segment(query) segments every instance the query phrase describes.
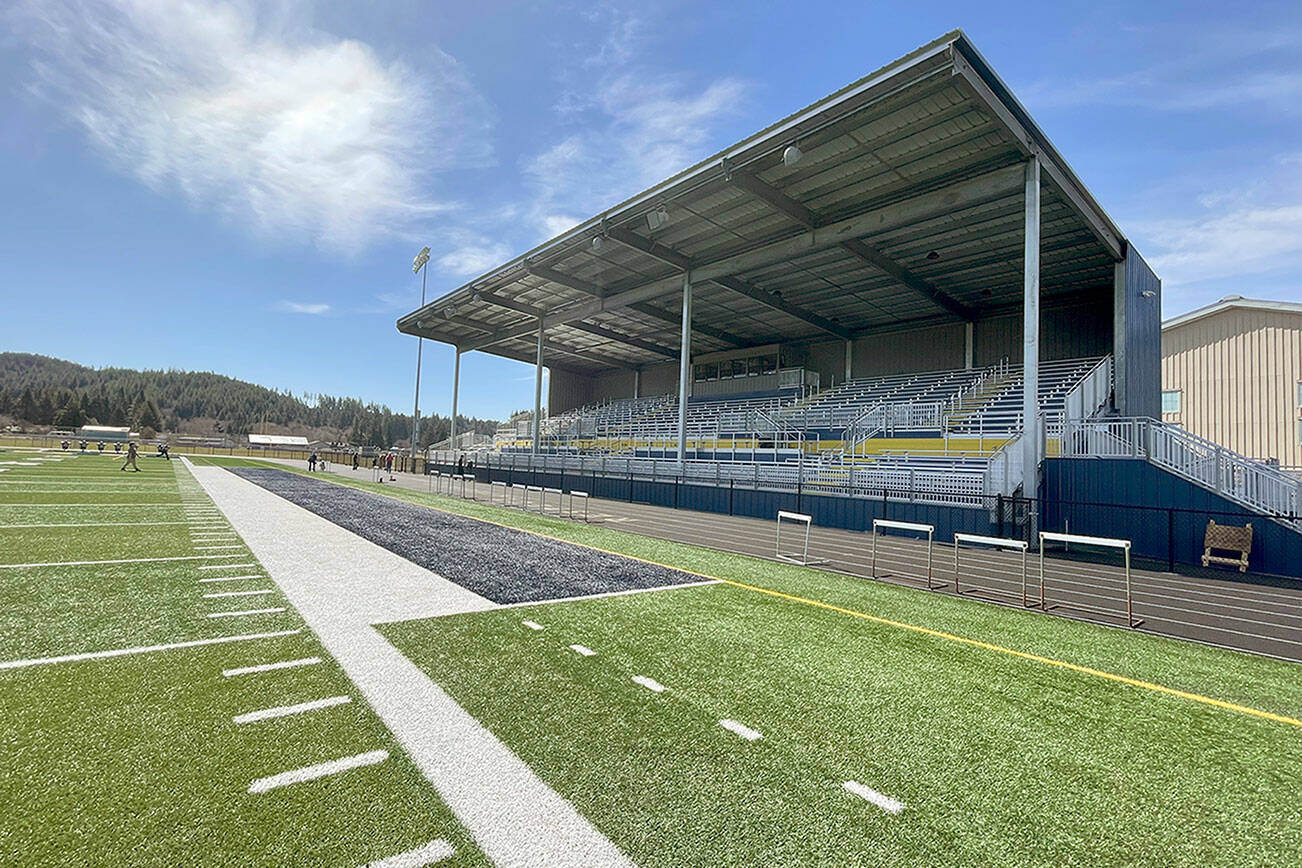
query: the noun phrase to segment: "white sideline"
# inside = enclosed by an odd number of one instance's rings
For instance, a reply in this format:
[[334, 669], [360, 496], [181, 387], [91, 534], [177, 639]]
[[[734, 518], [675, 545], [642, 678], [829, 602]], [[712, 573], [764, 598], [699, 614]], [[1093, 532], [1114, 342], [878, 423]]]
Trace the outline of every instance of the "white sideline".
[[255, 590], [247, 590], [220, 592], [206, 593], [202, 595], [204, 599], [210, 599], [236, 597], [245, 597], [267, 595], [275, 592], [271, 589], [259, 589]]
[[[152, 526], [175, 525], [185, 525], [189, 522], [181, 521], [173, 521], [169, 522], [108, 522], [86, 523], [52, 523], [30, 524], [8, 524], [0, 525], [0, 529], [23, 528], [88, 527], [129, 526]], [[0, 504], [2, 506], [7, 504]]]
[[[9, 564], [0, 564], [0, 569], [9, 568], [25, 568], [102, 565], [129, 563], [143, 563], [200, 560], [209, 560], [244, 556], [231, 554], [232, 555], [205, 555], [105, 560]], [[211, 568], [220, 568], [232, 565], [217, 565]]]
[[660, 591], [664, 591], [689, 588], [708, 585], [721, 584], [716, 578], [682, 583], [639, 588], [635, 588], [568, 597], [502, 604], [501, 608], [518, 608], [597, 599]]
[[345, 771], [382, 762], [389, 758], [389, 753], [385, 750], [377, 750], [301, 768], [254, 780], [247, 789], [250, 794], [264, 793], [270, 790], [335, 774]]
[[286, 611], [286, 607], [276, 607], [260, 609], [231, 611], [212, 613], [207, 614], [207, 618], [220, 618], [244, 616], [248, 615], [271, 614], [282, 613]]
[[656, 693], [664, 692], [666, 690], [665, 686], [656, 681], [657, 680], [645, 676], [637, 675], [632, 677], [632, 681]]
[[737, 721], [730, 719], [724, 719], [720, 721], [720, 726], [732, 732], [749, 741], [755, 741], [763, 738], [762, 733], [744, 725]]
[[596, 656], [597, 652], [585, 646], [578, 644], [573, 644], [568, 647], [581, 656], [585, 657]]
[[607, 868], [631, 868], [632, 862], [568, 802], [547, 786], [530, 768], [370, 625], [380, 623], [498, 608], [489, 601], [217, 466], [192, 467], [195, 477], [231, 521], [265, 569], [470, 834], [491, 863], [503, 868]]
[[237, 635], [146, 646], [20, 660], [0, 661], [0, 669], [14, 669], [40, 665], [106, 658], [202, 646], [260, 639], [284, 637], [299, 634], [301, 630], [294, 629], [269, 632]]
[[454, 855], [455, 850], [445, 839], [436, 839], [412, 850], [368, 863], [364, 868], [422, 868], [445, 860]]
[[901, 802], [866, 786], [856, 781], [852, 780], [844, 783], [843, 788], [851, 793], [864, 799], [891, 814], [896, 815], [902, 812], [906, 806]]
[[351, 703], [351, 697], [344, 695], [331, 697], [284, 706], [269, 708], [237, 715], [232, 718], [235, 724], [245, 724], [283, 717], [336, 706]]
[[223, 670], [222, 675], [228, 678], [248, 674], [252, 674], [283, 669], [296, 668], [316, 664], [322, 662], [322, 657], [309, 657], [291, 660], [265, 664], [254, 665]]

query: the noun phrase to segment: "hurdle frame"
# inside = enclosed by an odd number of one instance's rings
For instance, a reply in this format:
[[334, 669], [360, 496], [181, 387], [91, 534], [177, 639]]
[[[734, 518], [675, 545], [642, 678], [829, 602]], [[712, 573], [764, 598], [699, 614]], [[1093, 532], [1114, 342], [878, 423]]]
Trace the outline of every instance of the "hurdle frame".
[[590, 496], [586, 491], [571, 490], [569, 494], [570, 495], [569, 506], [569, 518], [574, 521], [574, 497], [580, 497], [583, 501], [584, 507], [582, 520], [587, 524], [589, 520], [588, 515]]
[[546, 515], [546, 495], [550, 493], [556, 494], [557, 504], [557, 517], [561, 517], [563, 513], [563, 500], [564, 494], [562, 490], [558, 488], [545, 487], [543, 490], [542, 501], [542, 507], [539, 514]]
[[1131, 540], [1046, 531], [1040, 531], [1038, 536], [1039, 540], [1039, 572], [1041, 607], [1044, 612], [1052, 608], [1065, 608], [1088, 612], [1107, 617], [1116, 617], [1117, 612], [1084, 604], [1064, 604], [1056, 603], [1051, 606], [1047, 604], [1045, 593], [1044, 543], [1048, 541], [1061, 542], [1065, 545], [1072, 544], [1119, 549], [1123, 550], [1124, 558], [1126, 610], [1126, 620], [1129, 627], [1134, 628], [1144, 623], [1144, 619], [1135, 619], [1133, 612], [1133, 603], [1131, 573]]
[[876, 571], [878, 528], [913, 531], [927, 534], [927, 565], [926, 588], [930, 591], [944, 586], [943, 582], [933, 588], [933, 548], [935, 525], [929, 524], [873, 518], [872, 522], [871, 535], [872, 539], [871, 548], [870, 575], [874, 578], [878, 578]]
[[[1022, 551], [1022, 573], [1021, 582], [1023, 607], [1030, 608], [1036, 604], [1028, 603], [1027, 588], [1027, 562], [1029, 543], [1024, 540], [958, 532], [954, 532], [953, 582], [955, 594], [974, 594], [981, 589], [966, 591], [962, 590], [959, 579], [959, 559], [960, 543], [964, 542], [996, 548], [1009, 548]], [[985, 593], [999, 593], [987, 591]], [[1043, 603], [1042, 597], [1039, 604]]]
[[[821, 565], [830, 563], [830, 559], [822, 558], [810, 559], [808, 554], [810, 530], [812, 523], [812, 516], [785, 510], [777, 510], [775, 546], [775, 559], [781, 560], [803, 566]], [[803, 523], [805, 527], [803, 549], [801, 556], [798, 560], [794, 554], [783, 554], [781, 546], [781, 530], [783, 519], [799, 523]]]
[[502, 505], [504, 508], [508, 506], [507, 499], [507, 492], [508, 490], [506, 481], [490, 481], [489, 503], [491, 505], [496, 503], [495, 491], [500, 488], [502, 492]]

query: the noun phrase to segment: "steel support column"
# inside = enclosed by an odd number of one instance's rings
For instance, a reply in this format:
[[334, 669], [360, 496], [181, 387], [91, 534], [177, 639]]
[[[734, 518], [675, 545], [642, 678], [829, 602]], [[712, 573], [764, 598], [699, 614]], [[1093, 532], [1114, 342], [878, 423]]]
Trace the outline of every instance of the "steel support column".
[[964, 365], [965, 369], [970, 370], [974, 367], [974, 333], [975, 323], [970, 321], [964, 324]]
[[537, 346], [535, 384], [535, 394], [533, 422], [532, 453], [536, 455], [540, 450], [541, 416], [544, 340], [544, 320], [539, 316], [537, 326]]
[[460, 347], [454, 345], [454, 364], [452, 398], [452, 406], [449, 436], [449, 447], [455, 450], [456, 425], [458, 401], [459, 387], [460, 360], [462, 355]]
[[847, 382], [853, 378], [852, 366], [853, 354], [853, 340], [846, 340], [844, 348], [844, 380]]
[[683, 274], [681, 336], [677, 452], [677, 457], [680, 462], [684, 461], [686, 456], [686, 434], [687, 406], [691, 373], [692, 305], [692, 286], [690, 271]]
[[1040, 315], [1040, 164], [1037, 156], [1032, 155], [1026, 163], [1024, 232], [1023, 411], [1022, 415], [1023, 479], [1023, 496], [1031, 499], [1037, 497], [1039, 460], [1044, 453], [1041, 441], [1043, 432], [1038, 423], [1038, 388]]
[[639, 367], [634, 370], [633, 398], [637, 399], [641, 397], [641, 387], [642, 369]]

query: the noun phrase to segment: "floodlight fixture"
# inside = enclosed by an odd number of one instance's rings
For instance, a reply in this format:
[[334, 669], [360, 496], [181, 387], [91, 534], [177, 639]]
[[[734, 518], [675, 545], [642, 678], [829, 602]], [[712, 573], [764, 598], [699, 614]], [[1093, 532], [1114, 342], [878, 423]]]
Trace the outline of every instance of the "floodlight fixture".
[[605, 241], [604, 237], [600, 235], [596, 235], [591, 240], [591, 248], [594, 253], [599, 253], [602, 249], [604, 247]]
[[782, 156], [782, 161], [785, 166], [791, 167], [797, 164], [803, 156], [803, 152], [800, 149], [797, 144], [793, 142], [784, 149]]
[[419, 273], [420, 269], [430, 260], [430, 249], [427, 245], [416, 256], [413, 261], [412, 267], [413, 273]]
[[666, 224], [670, 221], [669, 213], [665, 205], [661, 204], [654, 210], [647, 213], [646, 217], [649, 228], [654, 231]]

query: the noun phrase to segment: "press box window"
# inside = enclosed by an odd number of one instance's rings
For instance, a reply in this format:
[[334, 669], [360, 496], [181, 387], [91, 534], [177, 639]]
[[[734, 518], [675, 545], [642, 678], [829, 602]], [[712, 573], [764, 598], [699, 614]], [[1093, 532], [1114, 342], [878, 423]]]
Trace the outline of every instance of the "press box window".
[[1181, 391], [1163, 391], [1161, 397], [1161, 412], [1165, 414], [1169, 413], [1174, 414], [1181, 412]]

